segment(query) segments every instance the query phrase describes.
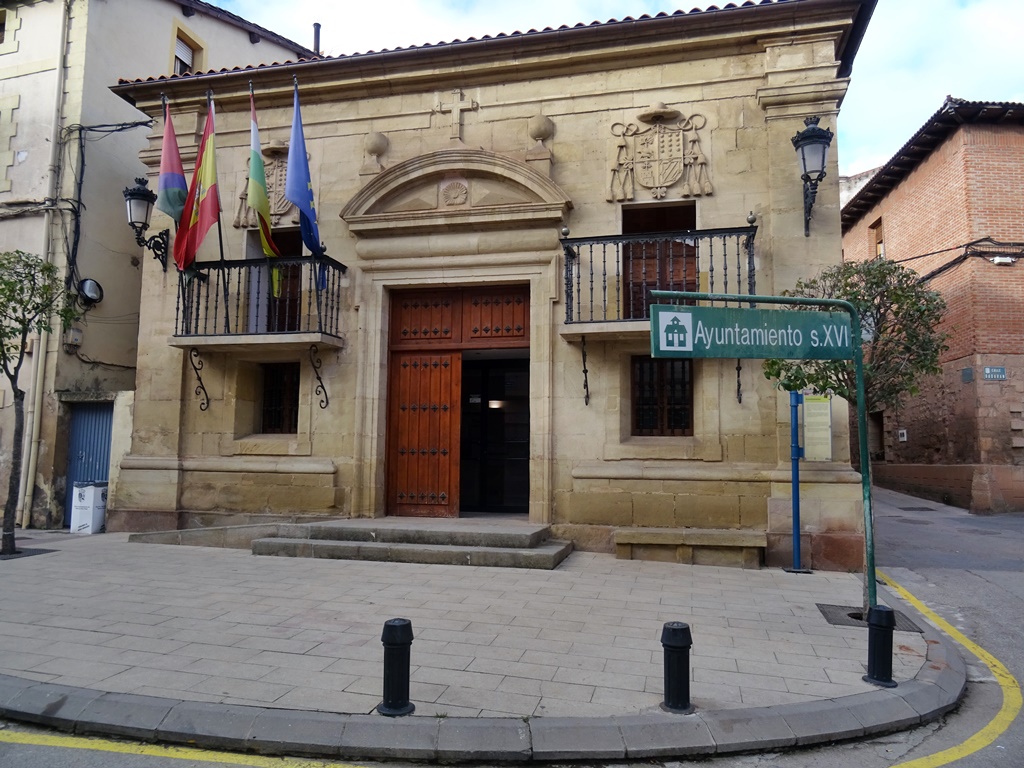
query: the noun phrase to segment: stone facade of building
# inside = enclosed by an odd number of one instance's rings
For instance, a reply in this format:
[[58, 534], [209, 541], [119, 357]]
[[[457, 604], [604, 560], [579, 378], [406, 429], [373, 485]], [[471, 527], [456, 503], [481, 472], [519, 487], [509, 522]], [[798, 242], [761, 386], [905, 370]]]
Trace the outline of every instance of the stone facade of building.
[[[681, 13], [168, 80], [124, 82], [113, 89], [158, 119], [161, 91], [169, 96], [184, 157], [194, 157], [210, 88], [216, 105], [217, 164], [225, 211], [223, 262], [212, 230], [196, 259], [206, 282], [145, 265], [134, 428], [109, 514], [110, 525], [130, 531], [317, 516], [445, 515], [519, 510], [585, 548], [612, 552], [618, 532], [645, 532], [619, 549], [627, 557], [732, 563], [730, 532], [760, 534], [767, 563], [787, 564], [792, 544], [788, 402], [762, 374], [760, 360], [710, 359], [670, 365], [650, 359], [650, 288], [775, 293], [841, 259], [836, 161], [818, 193], [810, 237], [804, 237], [802, 189], [791, 139], [809, 115], [833, 125], [872, 2], [813, 0]], [[858, 569], [864, 556], [860, 477], [849, 468], [846, 404], [833, 403], [833, 461], [806, 466], [803, 475], [804, 551], [815, 568]], [[330, 259], [318, 262], [300, 254], [295, 212], [281, 196], [297, 81], [320, 233]], [[252, 214], [245, 208], [252, 80], [276, 226], [284, 262], [262, 260]], [[719, 546], [691, 548], [675, 542], [682, 529], [706, 529]], [[158, 123], [142, 156], [153, 178], [159, 163], [162, 125]], [[269, 392], [286, 392], [283, 430]], [[294, 287], [270, 288], [274, 273]]]
[[[23, 486], [19, 495], [18, 518], [22, 526], [60, 527], [70, 512], [69, 490], [74, 481], [108, 480], [116, 484], [118, 432], [127, 438], [139, 347], [138, 313], [143, 261], [152, 262], [150, 253], [141, 253], [126, 219], [122, 190], [146, 171], [138, 156], [147, 143], [147, 117], [108, 90], [119, 76], [150, 77], [187, 66], [175, 60], [176, 51], [193, 69], [296, 58], [313, 52], [199, 0], [28, 0], [3, 4], [0, 13], [0, 240], [4, 249], [34, 253], [58, 265], [72, 295], [82, 279], [93, 279], [103, 287], [104, 300], [88, 306], [70, 334], [57, 331], [34, 338], [18, 384], [26, 396]], [[7, 488], [14, 418], [11, 393], [5, 376], [0, 382], [0, 487]], [[98, 440], [83, 439], [77, 450], [70, 447], [82, 414]], [[115, 454], [75, 461], [98, 446]], [[100, 424], [90, 422], [92, 413], [101, 413]]]

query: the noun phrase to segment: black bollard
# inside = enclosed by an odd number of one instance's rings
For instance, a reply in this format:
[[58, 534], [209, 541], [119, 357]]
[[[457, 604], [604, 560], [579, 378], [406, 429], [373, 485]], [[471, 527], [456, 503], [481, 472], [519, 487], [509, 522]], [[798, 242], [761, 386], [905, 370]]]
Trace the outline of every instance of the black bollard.
[[413, 636], [411, 623], [408, 619], [397, 618], [385, 621], [382, 634], [382, 643], [384, 647], [383, 700], [376, 708], [381, 715], [393, 717], [411, 714], [416, 707], [409, 701], [410, 675], [410, 652]]
[[894, 611], [890, 607], [878, 605], [870, 608], [868, 614], [868, 652], [867, 675], [862, 677], [865, 681], [881, 687], [891, 688], [897, 686], [892, 677], [893, 633], [896, 623]]
[[689, 625], [683, 622], [673, 621], [664, 624], [661, 639], [664, 651], [664, 688], [665, 698], [661, 706], [664, 711], [681, 714], [689, 714], [694, 710], [690, 702], [690, 684], [689, 651], [692, 646], [692, 638]]

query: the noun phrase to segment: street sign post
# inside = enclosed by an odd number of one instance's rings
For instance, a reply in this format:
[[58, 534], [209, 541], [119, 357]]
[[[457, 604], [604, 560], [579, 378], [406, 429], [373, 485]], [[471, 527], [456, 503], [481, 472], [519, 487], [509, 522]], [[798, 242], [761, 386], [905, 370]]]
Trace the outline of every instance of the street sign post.
[[850, 316], [844, 313], [749, 309], [745, 308], [653, 305], [651, 309], [651, 341], [652, 357], [729, 358], [764, 359], [771, 358], [794, 359], [851, 359], [852, 353]]
[[[860, 317], [855, 307], [845, 300], [658, 290], [650, 292], [655, 300], [676, 303], [651, 305], [651, 357], [701, 357], [811, 359], [853, 359], [856, 373], [857, 409], [865, 531], [865, 581], [868, 607], [877, 605], [868, 443]], [[760, 310], [752, 308], [754, 304], [801, 306], [835, 309], [840, 312], [811, 312], [795, 310]], [[686, 306], [687, 301], [718, 301], [750, 304], [751, 308]]]

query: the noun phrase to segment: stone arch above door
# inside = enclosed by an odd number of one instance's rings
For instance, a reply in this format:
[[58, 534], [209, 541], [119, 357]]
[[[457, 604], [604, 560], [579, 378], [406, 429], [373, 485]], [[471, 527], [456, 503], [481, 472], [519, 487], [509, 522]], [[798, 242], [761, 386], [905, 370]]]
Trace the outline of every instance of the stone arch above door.
[[555, 233], [572, 205], [571, 200], [556, 184], [524, 163], [495, 153], [467, 148], [453, 148], [422, 155], [395, 166], [378, 175], [351, 200], [340, 214], [358, 238], [393, 238], [416, 234], [464, 233], [485, 230], [513, 230], [549, 228]]

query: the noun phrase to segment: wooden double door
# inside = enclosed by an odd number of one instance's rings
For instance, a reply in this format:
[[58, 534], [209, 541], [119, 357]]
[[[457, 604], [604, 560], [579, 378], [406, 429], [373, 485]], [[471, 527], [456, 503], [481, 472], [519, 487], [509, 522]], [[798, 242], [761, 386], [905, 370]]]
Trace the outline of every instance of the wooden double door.
[[395, 292], [392, 298], [389, 350], [386, 466], [387, 470], [387, 514], [400, 516], [457, 517], [461, 511], [526, 511], [528, 499], [529, 382], [529, 287], [512, 285]]

